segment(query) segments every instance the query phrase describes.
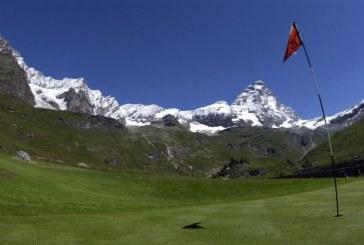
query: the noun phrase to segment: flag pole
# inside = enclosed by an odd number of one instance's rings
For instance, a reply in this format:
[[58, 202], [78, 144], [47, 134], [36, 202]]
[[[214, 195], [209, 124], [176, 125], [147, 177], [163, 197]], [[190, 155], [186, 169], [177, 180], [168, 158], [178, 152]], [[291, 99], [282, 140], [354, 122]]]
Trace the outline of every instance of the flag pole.
[[[314, 80], [316, 92], [317, 94], [321, 109], [325, 127], [328, 139], [329, 146], [330, 152], [331, 164], [333, 177], [335, 193], [336, 203], [336, 217], [338, 217], [342, 216], [340, 213], [339, 209], [339, 205], [338, 192], [336, 175], [335, 166], [335, 161], [330, 132], [328, 127], [327, 120], [323, 104], [319, 87], [318, 80], [315, 73], [311, 62], [305, 45], [303, 41], [304, 40], [301, 40], [307, 60], [311, 73], [313, 80]], [[298, 32], [298, 28], [297, 27], [297, 32], [300, 33]]]

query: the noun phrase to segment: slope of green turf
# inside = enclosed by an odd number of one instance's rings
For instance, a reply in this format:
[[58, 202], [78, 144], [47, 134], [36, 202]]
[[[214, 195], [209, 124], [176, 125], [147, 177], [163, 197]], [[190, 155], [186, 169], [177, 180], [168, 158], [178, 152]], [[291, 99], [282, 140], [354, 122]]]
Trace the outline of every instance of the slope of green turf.
[[[23, 150], [29, 153], [33, 159], [60, 163], [68, 165], [76, 165], [81, 162], [85, 163], [93, 169], [131, 169], [140, 171], [205, 176], [217, 169], [221, 168], [233, 158], [238, 160], [242, 158], [250, 160], [249, 170], [264, 169], [264, 175], [269, 177], [290, 173], [295, 166], [289, 163], [302, 156], [308, 146], [300, 141], [306, 138], [311, 138], [313, 132], [299, 133], [286, 130], [275, 130], [255, 127], [231, 129], [216, 136], [209, 136], [190, 132], [181, 126], [160, 128], [152, 126], [129, 129], [102, 126], [97, 128], [93, 127], [89, 115], [58, 111], [36, 109], [17, 100], [0, 94], [0, 152], [13, 155], [19, 150]], [[111, 119], [98, 118], [102, 123]]]
[[[337, 162], [347, 162], [354, 159], [364, 159], [364, 120], [362, 120], [357, 123], [337, 133], [332, 137], [332, 141], [335, 158]], [[324, 142], [316, 147], [311, 151], [304, 157], [303, 162], [311, 163], [313, 166], [320, 165], [328, 165], [330, 160], [328, 142]]]
[[[231, 244], [258, 243], [275, 244], [333, 244], [356, 244], [364, 239], [362, 228], [364, 224], [364, 179], [340, 179], [339, 188], [344, 216], [340, 218], [333, 218], [335, 212], [331, 179], [236, 181], [213, 180], [175, 176], [138, 175], [130, 173], [99, 172], [58, 165], [37, 163], [28, 164], [1, 156], [0, 163], [0, 244]], [[197, 230], [182, 230], [182, 226], [194, 222], [201, 222], [205, 229]]]

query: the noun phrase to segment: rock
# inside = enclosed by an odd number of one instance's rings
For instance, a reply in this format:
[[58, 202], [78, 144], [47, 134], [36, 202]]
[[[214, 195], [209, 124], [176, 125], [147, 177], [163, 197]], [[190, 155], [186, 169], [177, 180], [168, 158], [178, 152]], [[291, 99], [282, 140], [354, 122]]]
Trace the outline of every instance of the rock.
[[14, 57], [12, 53], [12, 49], [6, 40], [0, 37], [0, 93], [13, 97], [18, 98], [28, 104], [34, 106], [35, 102], [34, 96], [30, 88], [27, 80], [27, 76], [25, 72], [19, 65]]
[[82, 90], [81, 90], [77, 93], [74, 88], [70, 88], [68, 91], [62, 94], [57, 96], [57, 99], [64, 99], [64, 100], [67, 104], [67, 110], [72, 112], [79, 113], [92, 114], [93, 112], [93, 108], [91, 104], [87, 94]]
[[89, 169], [90, 167], [88, 164], [81, 162], [76, 165], [79, 167]]
[[361, 104], [355, 107], [349, 112], [342, 115], [338, 115], [337, 117], [330, 121], [330, 122], [329, 126], [334, 129], [341, 129], [341, 128], [349, 126], [359, 121], [364, 118], [364, 102], [361, 103]]
[[46, 102], [50, 105], [56, 110], [60, 110], [60, 108], [58, 104], [56, 102], [49, 99], [45, 96], [40, 97], [42, 98], [42, 100]]
[[213, 127], [220, 126], [227, 127], [231, 127], [233, 124], [233, 116], [231, 115], [219, 114], [209, 113], [211, 114], [203, 115], [196, 115], [193, 117], [193, 121], [196, 121], [202, 124]]
[[152, 125], [156, 126], [169, 127], [175, 127], [179, 125], [180, 125], [177, 119], [172, 115], [169, 114], [160, 119], [152, 121]]
[[256, 176], [256, 173], [251, 174], [251, 172], [249, 166], [249, 161], [242, 159], [240, 161], [234, 160], [236, 159], [231, 158], [229, 164], [225, 164], [223, 168], [212, 176], [212, 178], [216, 178], [221, 177], [229, 179], [231, 179], [246, 178], [250, 176]]
[[24, 151], [20, 150], [22, 151], [18, 151], [16, 155], [16, 157], [20, 160], [28, 162], [31, 162], [31, 158], [30, 158], [29, 154]]
[[121, 129], [126, 128], [120, 122], [114, 119], [101, 116], [97, 116], [84, 114], [80, 114], [77, 118], [69, 119], [61, 118], [57, 119], [64, 124], [74, 127], [78, 128], [87, 129]]

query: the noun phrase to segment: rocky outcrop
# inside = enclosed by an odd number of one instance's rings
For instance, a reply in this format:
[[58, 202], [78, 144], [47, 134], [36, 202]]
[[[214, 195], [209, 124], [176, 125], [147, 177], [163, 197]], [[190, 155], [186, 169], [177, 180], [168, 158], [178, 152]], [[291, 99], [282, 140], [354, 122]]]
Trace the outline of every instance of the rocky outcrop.
[[20, 160], [28, 162], [31, 162], [31, 159], [28, 153], [24, 151], [19, 151], [16, 153], [16, 157]]
[[192, 120], [205, 125], [212, 127], [220, 126], [225, 127], [231, 127], [233, 124], [233, 120], [232, 122], [233, 117], [232, 115], [216, 114], [210, 113], [212, 114], [202, 115], [195, 115]]
[[27, 76], [25, 72], [18, 64], [16, 60], [13, 56], [10, 49], [8, 42], [0, 37], [0, 92], [7, 95], [20, 99], [28, 104], [33, 106], [35, 103], [34, 96], [28, 84], [27, 80]]
[[66, 92], [55, 97], [58, 99], [62, 99], [66, 102], [67, 106], [67, 111], [78, 113], [92, 114], [93, 112], [93, 108], [87, 95], [85, 91], [81, 90], [77, 93], [74, 88], [71, 88]]
[[161, 119], [152, 121], [152, 125], [156, 126], [169, 127], [175, 127], [179, 125], [180, 125], [177, 119], [173, 116], [168, 114], [162, 118]]
[[362, 102], [362, 103], [354, 107], [345, 114], [341, 115], [339, 115], [335, 118], [330, 121], [330, 126], [339, 129], [349, 126], [359, 121], [364, 118], [364, 102]]
[[118, 121], [114, 119], [100, 116], [94, 116], [85, 114], [83, 115], [79, 115], [79, 117], [71, 119], [67, 118], [60, 117], [58, 120], [63, 123], [70, 126], [78, 128], [87, 129], [121, 129], [125, 126]]
[[78, 167], [83, 168], [89, 169], [90, 167], [88, 164], [81, 162], [77, 164]]
[[241, 159], [240, 161], [234, 160], [236, 159], [231, 158], [229, 163], [223, 166], [223, 168], [215, 174], [214, 173], [213, 178], [217, 178], [219, 177], [236, 179], [237, 178], [245, 178], [249, 177], [253, 174], [249, 167], [249, 163], [247, 160]]

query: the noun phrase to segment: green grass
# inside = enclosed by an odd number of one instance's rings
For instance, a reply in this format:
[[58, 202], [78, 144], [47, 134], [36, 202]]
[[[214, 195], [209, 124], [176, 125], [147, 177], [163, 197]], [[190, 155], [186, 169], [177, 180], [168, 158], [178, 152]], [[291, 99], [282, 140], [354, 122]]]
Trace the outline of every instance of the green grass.
[[[229, 163], [231, 158], [238, 160], [242, 158], [249, 160], [249, 170], [263, 170], [265, 177], [277, 176], [283, 174], [289, 174], [297, 167], [287, 162], [297, 162], [307, 149], [301, 142], [301, 137], [307, 134], [316, 134], [312, 132], [295, 133], [288, 130], [275, 130], [257, 127], [235, 128], [226, 131], [217, 136], [210, 136], [193, 133], [182, 127], [159, 128], [151, 126], [130, 129], [122, 128], [81, 128], [75, 125], [91, 123], [88, 115], [59, 111], [47, 110], [34, 108], [14, 98], [0, 94], [0, 153], [14, 155], [18, 150], [23, 150], [29, 153], [33, 159], [51, 162], [56, 162], [75, 166], [81, 162], [88, 164], [92, 169], [109, 170], [131, 169], [139, 171], [161, 173], [176, 173], [183, 175], [205, 176]], [[267, 148], [275, 152], [268, 153]], [[315, 142], [319, 137], [315, 136]]]
[[[339, 179], [339, 188], [344, 216], [339, 218], [333, 218], [335, 211], [331, 179], [229, 181], [175, 176], [141, 175], [130, 173], [104, 172], [80, 169], [61, 165], [40, 163], [28, 164], [0, 156], [0, 244], [231, 244], [273, 244], [359, 244], [364, 238], [362, 231], [364, 223], [364, 180], [360, 178], [356, 179]], [[184, 230], [180, 227], [193, 222], [201, 222], [206, 229], [198, 230]]]
[[[332, 137], [332, 141], [336, 162], [346, 162], [355, 159], [364, 159], [364, 119], [355, 124], [337, 133]], [[329, 148], [327, 140], [315, 148], [306, 155], [302, 161], [312, 163], [314, 166], [319, 165], [326, 165], [330, 164]]]

